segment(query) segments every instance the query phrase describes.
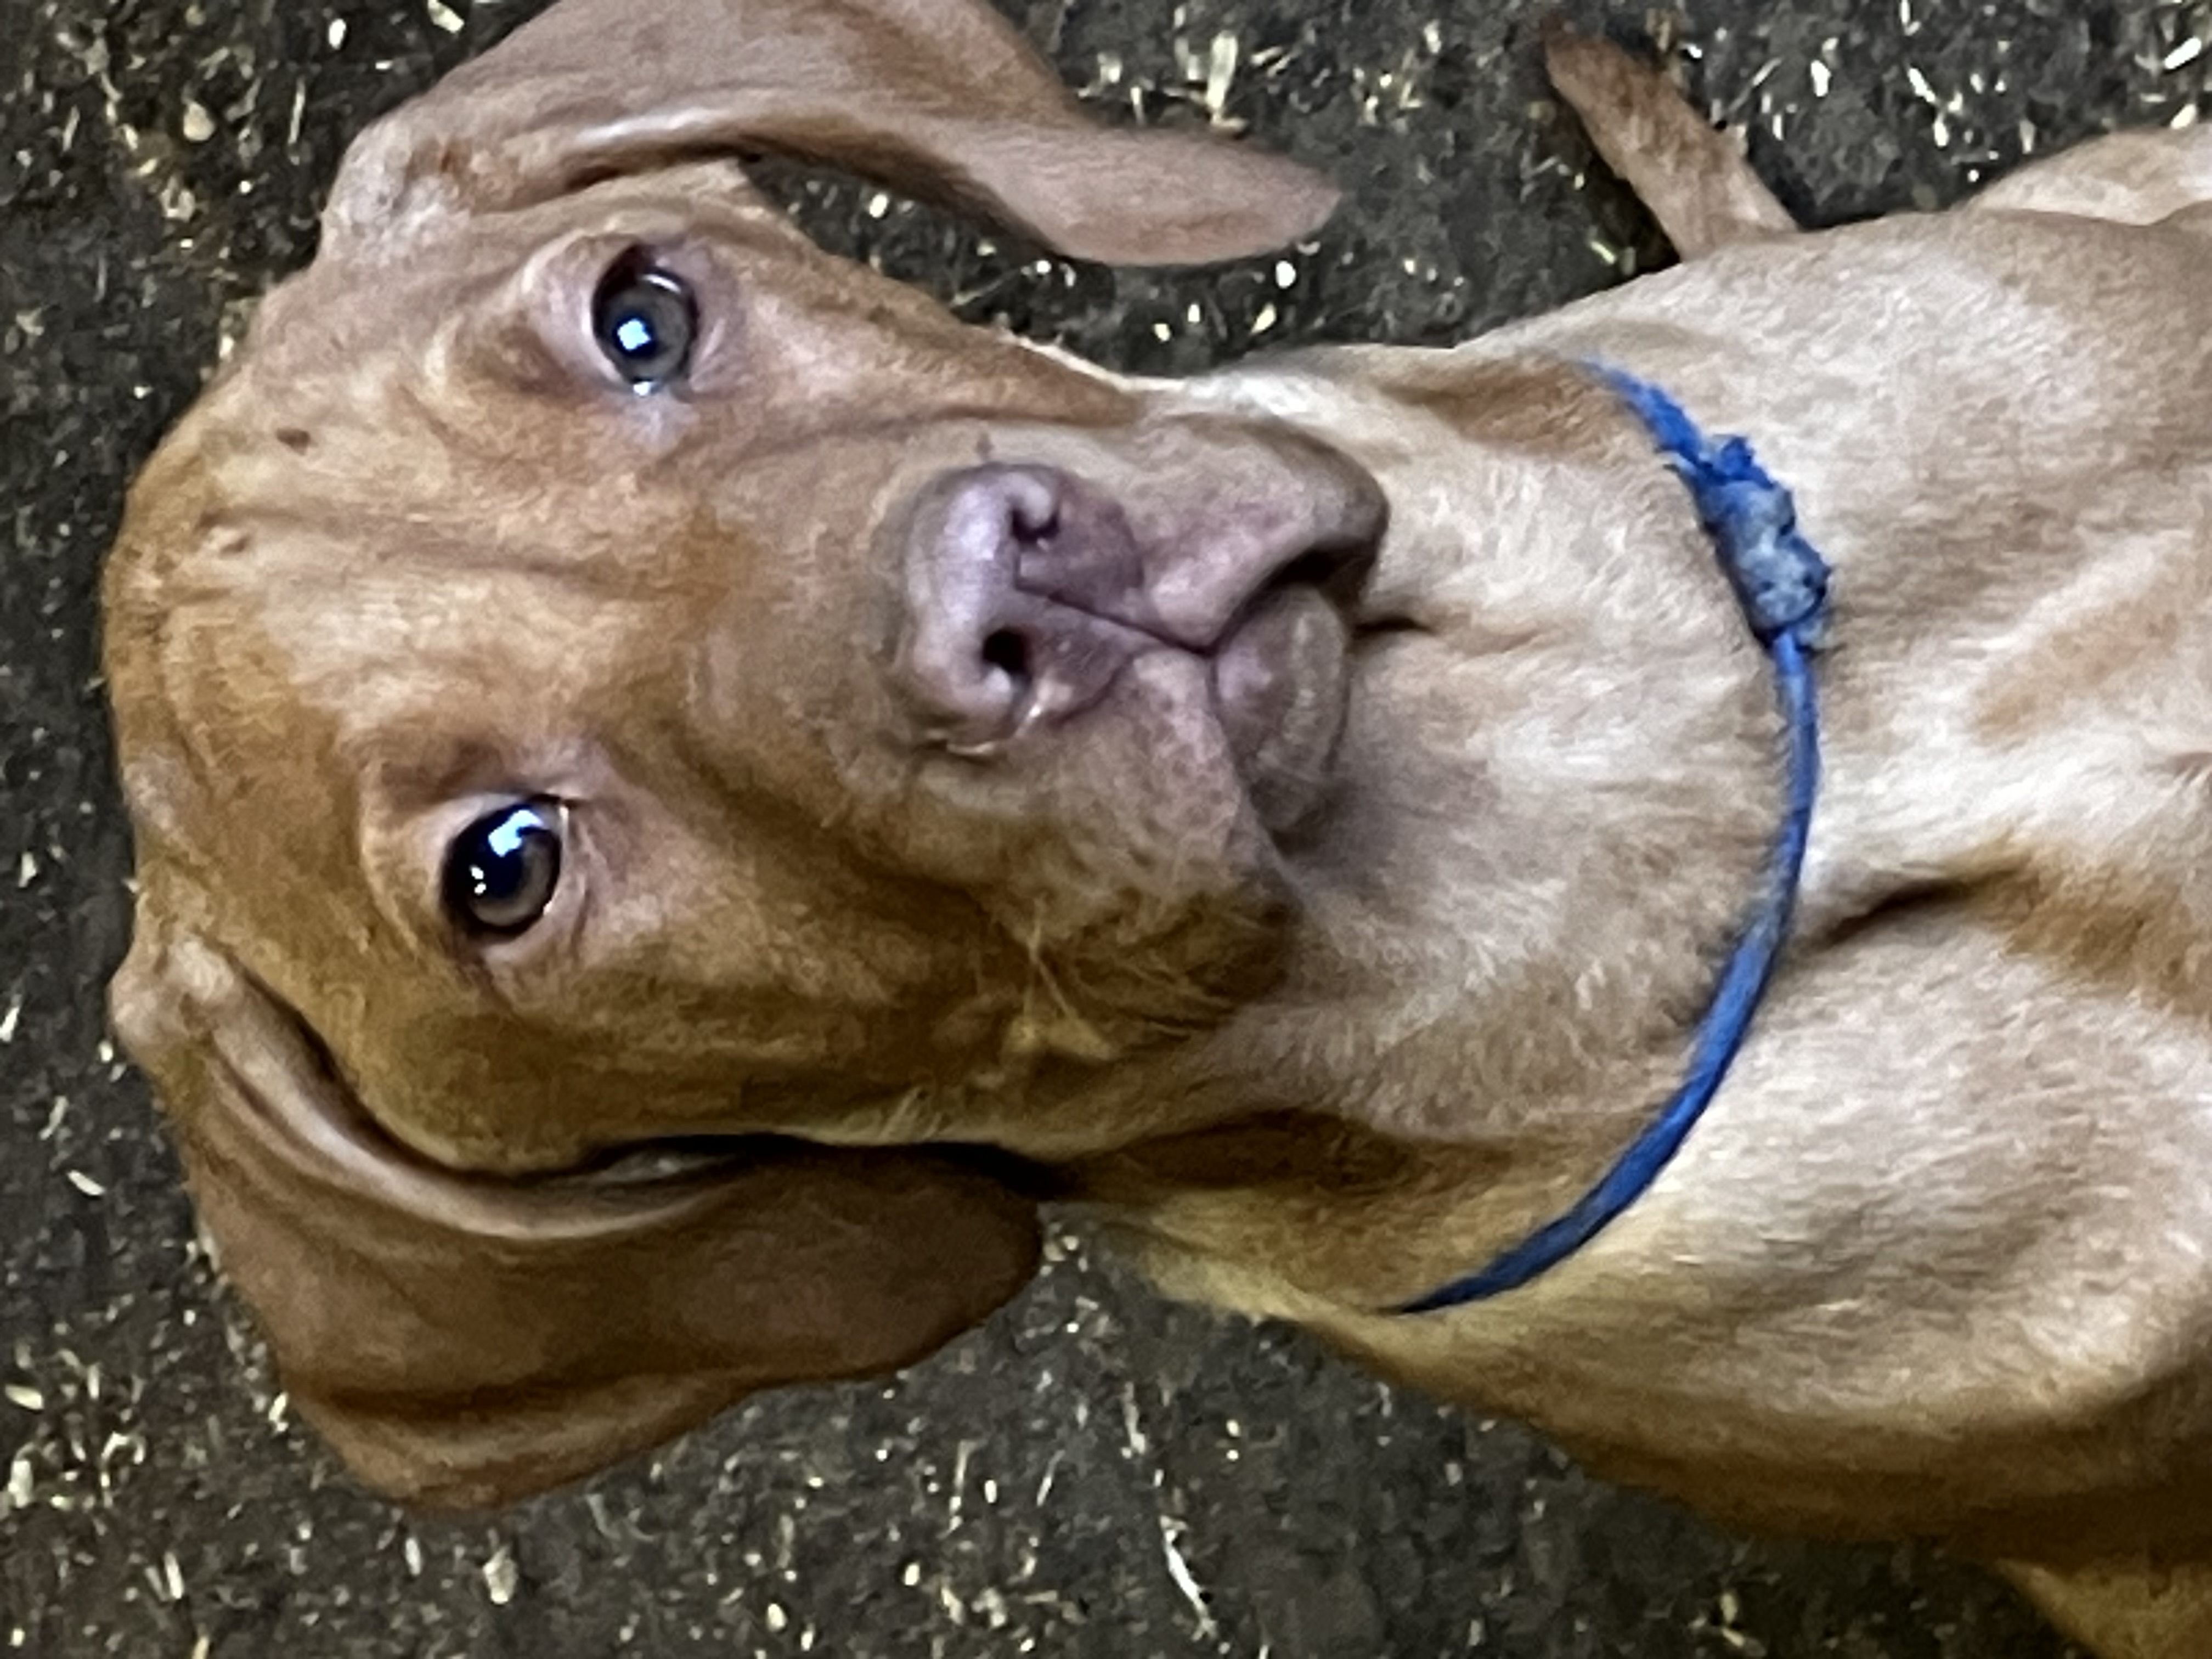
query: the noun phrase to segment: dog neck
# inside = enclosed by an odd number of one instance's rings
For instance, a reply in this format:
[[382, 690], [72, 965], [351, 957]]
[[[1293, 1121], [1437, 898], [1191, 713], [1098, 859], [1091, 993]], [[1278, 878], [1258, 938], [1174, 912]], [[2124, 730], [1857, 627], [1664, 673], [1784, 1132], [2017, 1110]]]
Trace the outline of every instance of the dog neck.
[[1773, 659], [1785, 738], [1788, 794], [1765, 890], [1727, 961], [1694, 1041], [1686, 1080], [1596, 1183], [1571, 1206], [1480, 1267], [1401, 1305], [1401, 1314], [1428, 1313], [1474, 1303], [1519, 1288], [1582, 1248], [1636, 1201], [1674, 1158], [1717, 1092], [1749, 1031], [1785, 942], [1802, 870], [1819, 778], [1819, 727], [1812, 654], [1822, 641], [1826, 619], [1828, 568], [1800, 532], [1790, 493], [1766, 474], [1741, 438], [1712, 441], [1659, 387], [1609, 369], [1600, 373], [1648, 429], [1656, 447], [1683, 481], [1752, 633]]
[[1582, 367], [1554, 359], [1474, 364], [1439, 356], [1377, 360], [1354, 349], [1215, 391], [1342, 441], [1382, 479], [1394, 502], [1393, 532], [1376, 580], [1377, 607], [1416, 619], [1362, 663], [1329, 830], [1291, 852], [1301, 912], [1281, 985], [1207, 1036], [1121, 1062], [1024, 1103], [1024, 1148], [1073, 1170], [1075, 1187], [1191, 1255], [1247, 1262], [1264, 1240], [1268, 1278], [1353, 1306], [1401, 1301], [1504, 1249], [1570, 1206], [1638, 1134], [1685, 1075], [1692, 1030], [1765, 881], [1783, 794], [1773, 676], [1686, 493], [1616, 390]]

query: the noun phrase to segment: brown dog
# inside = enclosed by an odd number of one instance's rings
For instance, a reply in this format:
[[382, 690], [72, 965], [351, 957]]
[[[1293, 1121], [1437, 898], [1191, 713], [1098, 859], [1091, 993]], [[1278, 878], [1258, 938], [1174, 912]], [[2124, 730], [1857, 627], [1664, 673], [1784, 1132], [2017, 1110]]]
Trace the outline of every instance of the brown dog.
[[[307, 1413], [371, 1484], [427, 1503], [489, 1504], [568, 1479], [669, 1436], [760, 1386], [890, 1368], [980, 1319], [1028, 1277], [1042, 1194], [1097, 1201], [1176, 1292], [1306, 1323], [1400, 1379], [1534, 1421], [1604, 1469], [1753, 1525], [1936, 1536], [2003, 1564], [2106, 1656], [2212, 1651], [2212, 999], [2201, 969], [2212, 908], [2212, 292], [2203, 234], [2212, 137], [2118, 137], [2020, 173], [1967, 211], [1799, 236], [1729, 149], [1648, 76], [1601, 47], [1561, 44], [1556, 76], [1693, 264], [1448, 353], [1348, 348], [1171, 384], [1134, 382], [977, 329], [805, 241], [718, 158], [799, 155], [977, 210], [1088, 258], [1204, 262], [1295, 238], [1328, 211], [1325, 185], [1245, 148], [1092, 126], [977, 0], [568, 0], [356, 143], [313, 268], [269, 299], [242, 353], [147, 470], [109, 572], [107, 659], [140, 854], [139, 925], [115, 1013], [174, 1118], [203, 1214]], [[1569, 1212], [1676, 1091], [1720, 963], [1761, 900], [1784, 793], [1775, 678], [1686, 490], [1599, 363], [1664, 389], [1708, 432], [1747, 434], [1835, 571], [1819, 800], [1787, 957], [1716, 1105], [1617, 1222], [1495, 1301], [1423, 1315], [1393, 1311]]]

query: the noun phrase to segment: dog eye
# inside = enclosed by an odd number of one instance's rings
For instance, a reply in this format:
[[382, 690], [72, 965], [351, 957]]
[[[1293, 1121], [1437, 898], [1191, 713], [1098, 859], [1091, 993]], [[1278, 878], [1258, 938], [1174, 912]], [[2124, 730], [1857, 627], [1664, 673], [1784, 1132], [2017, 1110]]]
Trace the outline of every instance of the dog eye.
[[468, 932], [508, 937], [526, 931], [540, 918], [552, 900], [561, 874], [562, 827], [560, 808], [550, 804], [520, 803], [502, 808], [474, 822], [456, 838], [448, 851], [443, 882], [445, 903], [451, 916]]
[[617, 264], [602, 280], [593, 301], [593, 327], [599, 350], [636, 392], [647, 394], [683, 377], [689, 366], [697, 328], [696, 306], [688, 285], [672, 274], [630, 255]]

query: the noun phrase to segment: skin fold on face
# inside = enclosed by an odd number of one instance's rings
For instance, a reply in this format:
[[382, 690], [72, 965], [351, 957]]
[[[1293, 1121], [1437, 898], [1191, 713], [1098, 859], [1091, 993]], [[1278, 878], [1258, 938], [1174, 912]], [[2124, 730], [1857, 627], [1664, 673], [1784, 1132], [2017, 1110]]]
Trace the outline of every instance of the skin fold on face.
[[[380, 1123], [431, 1155], [469, 1167], [553, 1167], [658, 1135], [774, 1127], [841, 1133], [841, 1113], [896, 1109], [910, 1129], [953, 1115], [931, 1101], [1059, 1059], [1090, 1063], [1202, 1026], [1268, 975], [1293, 891], [1280, 842], [1325, 792], [1382, 503], [1359, 470], [1284, 429], [1169, 410], [1094, 370], [955, 325], [916, 295], [817, 252], [763, 207], [710, 210], [659, 181], [609, 185], [585, 225], [570, 203], [469, 240], [471, 281], [341, 307], [318, 270], [271, 300], [248, 358], [173, 447], [204, 495], [196, 556], [162, 574], [145, 655], [174, 721], [161, 757], [193, 787], [168, 805], [261, 976], [316, 1030]], [[446, 873], [456, 840], [489, 816], [538, 802], [558, 876], [528, 926], [486, 932], [454, 915]], [[594, 313], [611, 271], [645, 260], [696, 308], [680, 386], [636, 388], [611, 375]], [[986, 744], [946, 729], [942, 675], [917, 650], [988, 654], [1003, 638], [1023, 688]], [[1028, 553], [962, 544], [986, 533], [1015, 543], [1013, 482], [1051, 522]], [[256, 881], [224, 884], [215, 865], [245, 856]]]

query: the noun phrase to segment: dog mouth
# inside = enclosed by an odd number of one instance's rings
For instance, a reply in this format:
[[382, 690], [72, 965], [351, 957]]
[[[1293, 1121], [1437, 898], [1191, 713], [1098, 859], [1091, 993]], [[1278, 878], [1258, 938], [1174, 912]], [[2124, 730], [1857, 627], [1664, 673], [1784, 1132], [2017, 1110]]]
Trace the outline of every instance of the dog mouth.
[[[1141, 659], [1161, 656], [1194, 667], [1203, 682], [1202, 713], [1218, 730], [1227, 756], [1261, 822], [1278, 832], [1303, 819], [1323, 792], [1346, 718], [1356, 641], [1367, 633], [1392, 631], [1396, 623], [1361, 618], [1357, 601], [1375, 560], [1369, 548], [1308, 553], [1273, 575], [1229, 616], [1212, 636], [1197, 641], [1086, 611], [1060, 617], [1043, 654], [1035, 651], [1033, 633], [1000, 629], [985, 641], [985, 659], [1010, 681], [1015, 698], [1004, 726], [979, 742], [945, 744], [950, 751], [972, 760], [988, 760], [1030, 744], [1059, 741], [1059, 728], [1114, 708]], [[1189, 682], [1188, 674], [1147, 678]]]
[[1352, 679], [1357, 599], [1374, 562], [1369, 551], [1354, 559], [1312, 554], [1293, 563], [1255, 594], [1208, 653], [1212, 711], [1227, 743], [1234, 765], [1262, 822], [1279, 832], [1305, 818], [1325, 790], [1346, 719]]

